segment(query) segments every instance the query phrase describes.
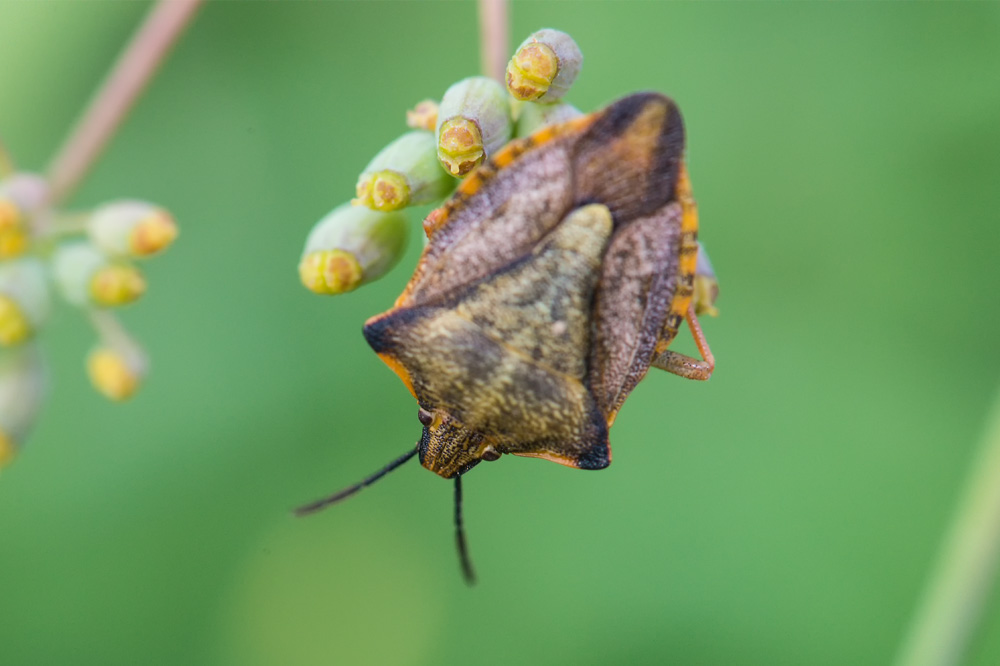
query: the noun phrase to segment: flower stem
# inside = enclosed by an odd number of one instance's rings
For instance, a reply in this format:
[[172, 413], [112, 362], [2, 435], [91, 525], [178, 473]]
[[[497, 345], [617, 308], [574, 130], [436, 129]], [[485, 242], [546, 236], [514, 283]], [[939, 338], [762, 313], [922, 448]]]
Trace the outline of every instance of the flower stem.
[[483, 74], [504, 83], [507, 62], [510, 56], [509, 49], [509, 25], [507, 0], [479, 0], [479, 13], [481, 56], [481, 65]]
[[973, 633], [980, 620], [1000, 563], [1000, 394], [999, 392], [984, 437], [978, 459], [966, 486], [964, 497], [944, 543], [936, 570], [924, 594], [923, 600], [896, 661], [897, 666], [949, 666], [961, 663]]
[[52, 161], [48, 173], [51, 190], [49, 204], [57, 204], [69, 197], [89, 170], [192, 17], [202, 0], [159, 0], [119, 57], [114, 67], [93, 98], [75, 127]]
[[135, 347], [137, 343], [132, 338], [114, 313], [105, 309], [88, 308], [86, 312], [90, 322], [102, 344], [112, 347]]

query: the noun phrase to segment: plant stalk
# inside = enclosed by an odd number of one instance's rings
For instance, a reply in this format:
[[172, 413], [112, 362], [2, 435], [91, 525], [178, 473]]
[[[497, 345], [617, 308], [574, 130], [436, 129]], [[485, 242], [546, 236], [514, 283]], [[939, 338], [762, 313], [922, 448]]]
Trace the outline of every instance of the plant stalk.
[[977, 460], [967, 484], [962, 501], [944, 542], [937, 566], [896, 661], [897, 666], [951, 666], [961, 663], [981, 618], [995, 580], [1000, 556], [1000, 393], [998, 393]]
[[509, 48], [509, 24], [507, 0], [479, 0], [479, 14], [481, 57], [481, 66], [483, 74], [504, 83], [507, 62], [510, 57]]
[[80, 183], [125, 117], [199, 7], [201, 0], [159, 0], [123, 51], [106, 79], [94, 96], [76, 125], [50, 164], [48, 175], [51, 190], [49, 200], [50, 205], [56, 205], [66, 200]]

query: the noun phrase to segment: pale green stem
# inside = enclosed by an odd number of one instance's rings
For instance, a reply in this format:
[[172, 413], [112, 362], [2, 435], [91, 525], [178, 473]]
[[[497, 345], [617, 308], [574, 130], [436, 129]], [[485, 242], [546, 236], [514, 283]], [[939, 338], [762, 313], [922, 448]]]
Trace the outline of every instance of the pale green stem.
[[509, 25], [507, 0], [479, 0], [479, 14], [481, 57], [481, 66], [484, 75], [495, 79], [503, 83], [505, 79], [506, 66], [510, 57], [509, 46]]
[[896, 662], [897, 666], [952, 666], [961, 663], [974, 632], [980, 621], [995, 578], [1000, 557], [1000, 394], [998, 394], [976, 462], [973, 468], [956, 515], [943, 544], [938, 563]]
[[48, 227], [47, 232], [52, 235], [61, 237], [66, 236], [79, 235], [87, 233], [87, 225], [91, 216], [90, 213], [80, 213], [82, 212], [70, 213], [59, 212], [52, 217]]
[[105, 309], [87, 308], [87, 315], [101, 342], [107, 346], [116, 348], [125, 347], [130, 348], [138, 345], [130, 335], [113, 312]]
[[52, 161], [48, 173], [51, 206], [59, 204], [71, 194], [93, 164], [156, 71], [200, 4], [202, 0], [159, 0], [119, 57], [115, 65], [65, 142]]

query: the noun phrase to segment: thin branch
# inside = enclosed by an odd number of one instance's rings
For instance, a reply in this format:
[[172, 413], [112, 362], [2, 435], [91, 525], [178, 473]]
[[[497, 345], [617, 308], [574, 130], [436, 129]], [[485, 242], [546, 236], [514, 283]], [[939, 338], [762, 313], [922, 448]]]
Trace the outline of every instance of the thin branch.
[[483, 74], [502, 82], [504, 81], [507, 62], [510, 58], [509, 45], [509, 25], [507, 0], [479, 0], [479, 13], [481, 56], [481, 66]]
[[896, 663], [900, 666], [949, 666], [961, 663], [973, 633], [980, 621], [1000, 563], [1000, 394], [998, 394], [984, 437], [979, 456], [968, 482], [962, 502], [944, 543], [938, 564]]
[[119, 57], [117, 62], [60, 150], [52, 161], [48, 173], [51, 188], [50, 203], [55, 204], [62, 202], [73, 192], [93, 164], [188, 23], [202, 0], [159, 0]]

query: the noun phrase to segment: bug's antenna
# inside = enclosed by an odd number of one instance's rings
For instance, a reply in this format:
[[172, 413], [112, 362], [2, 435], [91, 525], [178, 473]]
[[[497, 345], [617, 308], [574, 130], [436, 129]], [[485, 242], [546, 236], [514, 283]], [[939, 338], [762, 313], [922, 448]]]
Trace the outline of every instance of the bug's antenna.
[[296, 516], [306, 516], [349, 497], [370, 485], [409, 460], [416, 455], [418, 448], [414, 448], [390, 463], [382, 469], [358, 483], [343, 489], [330, 496], [297, 508], [294, 512]]
[[464, 577], [468, 585], [474, 585], [476, 581], [476, 577], [469, 557], [463, 524], [462, 515], [462, 498], [461, 475], [456, 475], [455, 480], [455, 522], [457, 546]]

